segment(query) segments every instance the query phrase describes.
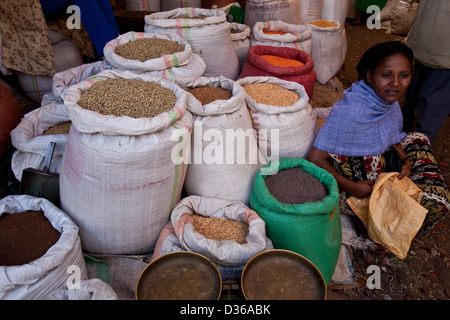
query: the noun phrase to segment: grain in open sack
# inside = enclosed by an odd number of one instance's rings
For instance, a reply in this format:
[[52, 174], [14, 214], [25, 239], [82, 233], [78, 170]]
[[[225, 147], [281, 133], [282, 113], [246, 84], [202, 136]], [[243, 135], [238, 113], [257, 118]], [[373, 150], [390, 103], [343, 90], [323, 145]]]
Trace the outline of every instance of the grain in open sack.
[[104, 115], [127, 116], [134, 118], [150, 118], [169, 110], [174, 106], [176, 99], [175, 94], [169, 89], [152, 81], [147, 81], [132, 79], [107, 79], [96, 83], [90, 88], [82, 93], [77, 103], [84, 108]]
[[252, 98], [258, 103], [269, 105], [279, 106], [283, 107], [290, 106], [300, 99], [298, 94], [294, 92], [284, 88], [278, 85], [267, 83], [255, 83], [249, 85], [243, 86], [248, 95]]

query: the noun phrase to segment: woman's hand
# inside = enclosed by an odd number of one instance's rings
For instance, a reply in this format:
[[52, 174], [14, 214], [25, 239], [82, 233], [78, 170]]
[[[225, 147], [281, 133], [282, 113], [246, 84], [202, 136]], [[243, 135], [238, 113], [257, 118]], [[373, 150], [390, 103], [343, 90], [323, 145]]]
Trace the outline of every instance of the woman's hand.
[[312, 146], [306, 158], [306, 160], [310, 161], [331, 173], [336, 180], [339, 188], [344, 190], [350, 193], [354, 196], [358, 198], [364, 198], [370, 196], [374, 182], [364, 180], [358, 181], [353, 181], [345, 177], [336, 171], [333, 167], [328, 161], [330, 155], [326, 152], [321, 151], [313, 147]]
[[401, 170], [397, 178], [400, 180], [404, 177], [409, 177], [411, 173], [412, 165], [411, 161], [410, 160], [407, 156], [403, 148], [400, 143], [394, 145], [398, 152], [400, 157], [402, 160]]
[[370, 196], [374, 183], [373, 181], [361, 180], [359, 181], [354, 181], [351, 186], [347, 191], [351, 193], [354, 197], [361, 199], [365, 198]]
[[412, 165], [410, 160], [408, 159], [405, 160], [407, 161], [404, 161], [401, 167], [401, 171], [398, 176], [397, 178], [400, 180], [401, 179], [404, 177], [409, 177], [411, 173]]

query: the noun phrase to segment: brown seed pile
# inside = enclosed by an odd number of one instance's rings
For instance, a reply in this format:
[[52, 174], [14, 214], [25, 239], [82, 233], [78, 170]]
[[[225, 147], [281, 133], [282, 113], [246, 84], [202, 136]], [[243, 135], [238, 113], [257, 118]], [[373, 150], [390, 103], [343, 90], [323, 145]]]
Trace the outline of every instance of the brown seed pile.
[[59, 231], [54, 228], [49, 220], [45, 216], [43, 211], [30, 211], [11, 214], [4, 213], [0, 218], [0, 266], [4, 266], [21, 265], [29, 263], [41, 257], [57, 242], [61, 235]]
[[232, 96], [232, 92], [231, 90], [220, 87], [198, 86], [200, 87], [191, 88], [187, 90], [187, 91], [195, 96], [202, 104], [203, 105], [210, 103], [216, 100], [227, 100], [231, 98]]
[[184, 15], [180, 15], [174, 18], [179, 19], [204, 19], [208, 17], [209, 16], [203, 15], [195, 16], [191, 16], [183, 14]]
[[82, 93], [80, 98], [77, 103], [84, 108], [104, 115], [127, 116], [134, 118], [145, 118], [153, 117], [169, 110], [174, 106], [176, 99], [175, 94], [169, 89], [152, 81], [147, 81], [132, 79], [107, 79], [96, 83], [90, 88]]
[[115, 51], [116, 54], [126, 59], [135, 60], [139, 61], [144, 62], [148, 60], [158, 58], [163, 55], [172, 54], [184, 51], [185, 47], [177, 42], [175, 41], [165, 39], [141, 38], [121, 45], [116, 48]]
[[294, 92], [284, 88], [278, 85], [266, 83], [254, 83], [256, 84], [245, 85], [244, 88], [248, 95], [252, 98], [258, 103], [269, 105], [285, 107], [290, 106], [299, 100], [299, 95]]
[[295, 167], [278, 171], [276, 174], [267, 176], [265, 178], [266, 185], [269, 191], [279, 202], [287, 204], [300, 204], [308, 202], [316, 202], [321, 200], [329, 194], [327, 187], [320, 182], [316, 177], [298, 167]]
[[51, 127], [46, 130], [41, 134], [43, 135], [49, 135], [64, 134], [68, 134], [72, 123], [71, 121], [67, 121]]
[[310, 22], [309, 23], [314, 25], [318, 27], [324, 28], [329, 27], [336, 27], [336, 25], [331, 21], [322, 19], [318, 19]]
[[210, 217], [206, 217], [196, 213], [195, 213], [190, 216], [193, 218], [193, 226], [196, 231], [204, 236], [209, 239], [218, 240], [235, 240], [238, 244], [242, 244], [246, 242], [246, 238], [249, 232], [249, 228], [248, 224], [236, 220], [221, 218]]

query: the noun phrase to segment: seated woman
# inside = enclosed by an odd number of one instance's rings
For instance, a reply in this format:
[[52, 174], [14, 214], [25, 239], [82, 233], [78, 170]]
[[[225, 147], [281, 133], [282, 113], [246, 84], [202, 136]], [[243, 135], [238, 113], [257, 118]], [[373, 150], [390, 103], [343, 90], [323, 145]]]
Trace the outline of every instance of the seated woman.
[[362, 57], [357, 67], [359, 81], [346, 90], [342, 99], [335, 103], [328, 117], [323, 124], [313, 145], [306, 159], [325, 169], [334, 176], [341, 191], [340, 204], [341, 213], [355, 215], [345, 201], [351, 195], [360, 198], [369, 197], [373, 185], [381, 172], [386, 171], [385, 153], [393, 148], [397, 150], [402, 162], [399, 178], [408, 177], [423, 191], [421, 205], [429, 211], [420, 232], [425, 232], [449, 211], [450, 203], [450, 195], [439, 167], [433, 155], [429, 140], [424, 134], [416, 132], [406, 133], [402, 131], [402, 114], [398, 101], [405, 93], [412, 78], [413, 53], [404, 43], [394, 41], [377, 44], [366, 51]]

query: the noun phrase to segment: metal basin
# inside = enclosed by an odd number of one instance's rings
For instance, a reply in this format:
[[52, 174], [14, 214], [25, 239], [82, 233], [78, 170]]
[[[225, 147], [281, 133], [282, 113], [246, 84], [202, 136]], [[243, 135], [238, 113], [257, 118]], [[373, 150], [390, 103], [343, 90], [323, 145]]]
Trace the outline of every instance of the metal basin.
[[150, 263], [142, 272], [138, 280], [135, 293], [137, 300], [216, 300], [220, 298], [222, 287], [222, 280], [218, 268], [209, 259], [198, 253], [185, 251], [169, 253], [159, 257]]
[[326, 283], [322, 275], [315, 265], [309, 260], [301, 255], [288, 250], [277, 249], [262, 252], [254, 256], [246, 265], [243, 270], [241, 277], [241, 287], [244, 297], [248, 300], [326, 300]]

